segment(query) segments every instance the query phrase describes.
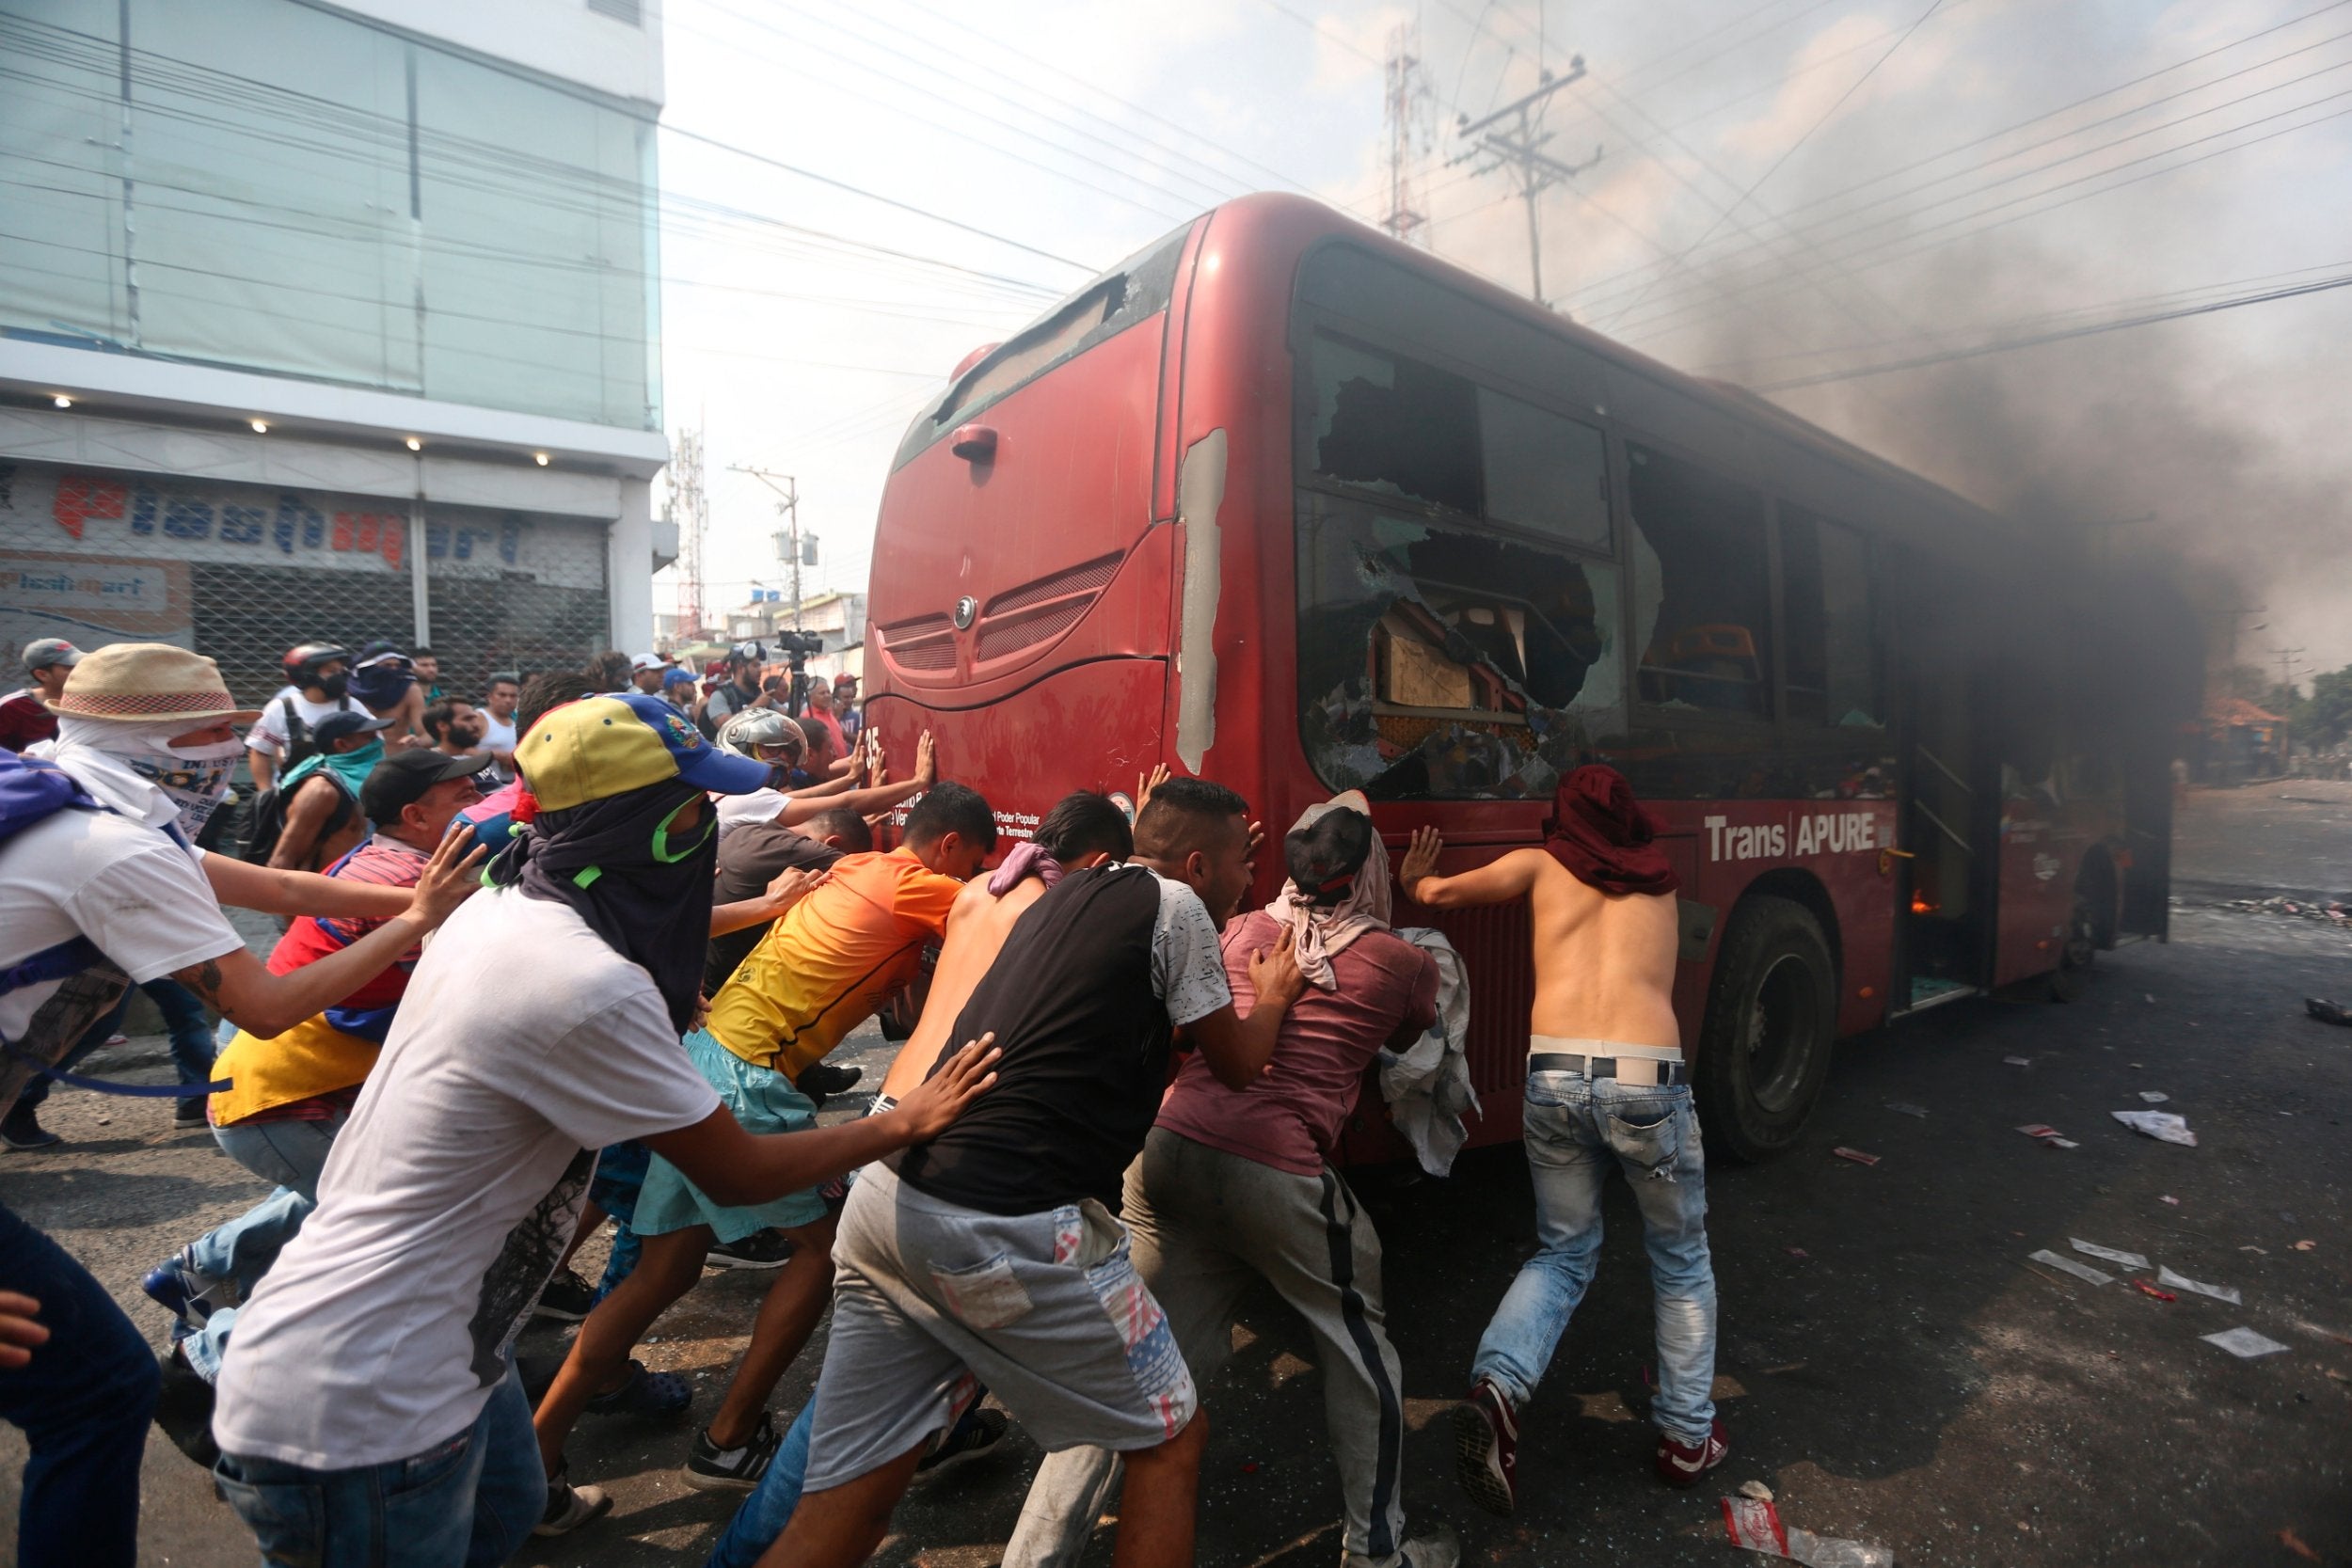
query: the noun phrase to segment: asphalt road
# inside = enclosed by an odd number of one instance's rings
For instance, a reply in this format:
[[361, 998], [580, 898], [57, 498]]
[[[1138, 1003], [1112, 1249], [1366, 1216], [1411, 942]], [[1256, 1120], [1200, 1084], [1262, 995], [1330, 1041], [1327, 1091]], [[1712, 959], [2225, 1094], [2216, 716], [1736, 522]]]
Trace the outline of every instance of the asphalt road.
[[[1453, 1525], [1474, 1563], [1733, 1564], [1715, 1499], [1747, 1480], [1768, 1483], [1789, 1525], [1890, 1544], [1902, 1564], [2297, 1564], [2284, 1529], [2326, 1562], [2352, 1563], [2352, 1228], [2345, 1226], [2352, 1034], [2304, 1018], [2304, 993], [2352, 993], [2352, 933], [2290, 917], [2180, 909], [2173, 941], [2106, 954], [2077, 1004], [1960, 1003], [1848, 1046], [1801, 1148], [1774, 1164], [1710, 1172], [1711, 1227], [1722, 1305], [1719, 1395], [1734, 1449], [1716, 1484], [1674, 1494], [1651, 1479], [1645, 1386], [1651, 1318], [1637, 1222], [1621, 1187], [1612, 1189], [1604, 1264], [1524, 1422], [1519, 1517], [1491, 1520], [1454, 1488], [1444, 1411], [1459, 1395], [1479, 1330], [1534, 1238], [1526, 1175], [1516, 1149], [1480, 1151], [1441, 1182], [1358, 1178], [1386, 1240], [1391, 1326], [1406, 1369], [1408, 1506], [1416, 1521]], [[162, 1344], [164, 1315], [136, 1293], [137, 1275], [169, 1249], [262, 1194], [200, 1135], [173, 1135], [167, 1107], [61, 1092], [48, 1118], [72, 1144], [47, 1156], [0, 1155], [0, 1196], [85, 1259]], [[1322, 1566], [1338, 1554], [1337, 1505], [1310, 1344], [1277, 1304], [1246, 1310], [1239, 1354], [1207, 1391], [1213, 1424], [1202, 1486], [1200, 1562]], [[531, 1564], [698, 1562], [730, 1507], [677, 1482], [689, 1423], [590, 1418], [572, 1440], [572, 1474], [615, 1493], [613, 1516], [525, 1555]], [[1017, 1432], [1001, 1451], [916, 1491], [880, 1560], [966, 1568], [995, 1562], [1037, 1454]], [[249, 1565], [253, 1547], [198, 1471], [158, 1437], [150, 1443], [144, 1534], [151, 1563]], [[2245, 881], [2340, 851], [2338, 834], [2240, 792], [2217, 812], [2193, 800], [2184, 836], [2212, 833], [2202, 860]], [[713, 1406], [762, 1288], [757, 1276], [714, 1274], [657, 1325], [645, 1360], [696, 1376]], [[2244, 1307], [2079, 1282], [2025, 1260], [2079, 1237], [2244, 1292]], [[2150, 1141], [2112, 1120], [2158, 1091], [2199, 1134], [2194, 1149]], [[2241, 1362], [2199, 1337], [2244, 1325], [2286, 1344], [2284, 1353]], [[775, 1396], [779, 1421], [805, 1400], [822, 1336]], [[2013, 1130], [2034, 1121], [2055, 1125], [2081, 1147], [2054, 1149]], [[2283, 835], [2239, 866], [2226, 846], [2247, 833]], [[12, 1480], [22, 1445], [0, 1432], [0, 1470]], [[1883, 1156], [1867, 1168], [1830, 1155], [1841, 1144]], [[161, 1053], [141, 1042], [132, 1057], [162, 1079]], [[554, 1330], [533, 1329], [525, 1350], [560, 1345]], [[1107, 1528], [1088, 1561], [1109, 1562]]]

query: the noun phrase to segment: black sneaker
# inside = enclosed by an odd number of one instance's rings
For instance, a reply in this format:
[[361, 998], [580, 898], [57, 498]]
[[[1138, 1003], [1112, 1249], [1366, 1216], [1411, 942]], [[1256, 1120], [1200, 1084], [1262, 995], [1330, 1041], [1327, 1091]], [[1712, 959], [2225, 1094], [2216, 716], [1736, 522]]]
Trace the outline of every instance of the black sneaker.
[[846, 1068], [820, 1061], [803, 1069], [794, 1083], [796, 1087], [820, 1109], [828, 1097], [845, 1092], [861, 1081], [864, 1069], [857, 1068]]
[[548, 1480], [542, 1519], [532, 1528], [533, 1536], [544, 1537], [563, 1535], [609, 1513], [613, 1505], [612, 1499], [601, 1488], [592, 1485], [574, 1488], [567, 1482], [567, 1465], [560, 1462], [554, 1476]]
[[220, 1456], [211, 1432], [215, 1390], [189, 1363], [181, 1345], [176, 1342], [161, 1358], [161, 1389], [152, 1418], [154, 1423], [189, 1460], [210, 1471]]
[[707, 1251], [706, 1265], [726, 1269], [771, 1270], [781, 1266], [794, 1254], [795, 1243], [772, 1227], [760, 1230], [738, 1242], [715, 1243]]
[[750, 1492], [757, 1486], [775, 1453], [781, 1440], [768, 1413], [764, 1412], [749, 1442], [733, 1449], [720, 1449], [711, 1441], [707, 1427], [695, 1434], [681, 1478], [689, 1487], [705, 1491]]
[[563, 1322], [580, 1322], [587, 1316], [594, 1303], [595, 1288], [567, 1267], [559, 1270], [545, 1287], [532, 1309], [532, 1315]]
[[174, 1129], [190, 1129], [205, 1127], [209, 1124], [206, 1112], [207, 1101], [201, 1097], [192, 1097], [178, 1101], [174, 1117]]
[[918, 1480], [934, 1476], [990, 1451], [1007, 1435], [1010, 1420], [1003, 1411], [977, 1406], [967, 1412], [918, 1463], [915, 1474]]
[[65, 1142], [61, 1136], [41, 1128], [38, 1123], [36, 1112], [20, 1104], [11, 1109], [5, 1118], [0, 1118], [0, 1139], [8, 1148], [21, 1151], [51, 1148]]

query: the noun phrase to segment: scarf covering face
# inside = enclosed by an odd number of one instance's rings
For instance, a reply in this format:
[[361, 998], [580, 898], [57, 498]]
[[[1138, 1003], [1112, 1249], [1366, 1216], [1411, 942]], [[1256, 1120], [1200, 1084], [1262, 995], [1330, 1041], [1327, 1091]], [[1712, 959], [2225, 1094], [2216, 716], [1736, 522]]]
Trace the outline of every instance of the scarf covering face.
[[987, 888], [992, 896], [1001, 897], [1012, 891], [1025, 877], [1036, 875], [1049, 890], [1057, 884], [1065, 873], [1062, 863], [1033, 841], [1024, 841], [1015, 847], [989, 879]]
[[1553, 816], [1545, 820], [1546, 849], [1578, 879], [1606, 894], [1673, 895], [1679, 883], [1663, 850], [1652, 842], [1663, 824], [1635, 799], [1628, 781], [1613, 768], [1589, 764], [1576, 769], [1558, 786]]
[[413, 672], [389, 665], [374, 665], [351, 672], [348, 678], [348, 692], [380, 716], [399, 705], [416, 680]]
[[645, 969], [662, 994], [674, 1024], [682, 1036], [691, 1026], [697, 1005], [708, 939], [717, 854], [716, 814], [709, 811], [691, 844], [663, 841], [661, 828], [689, 800], [702, 799], [702, 792], [680, 779], [669, 780], [560, 811], [540, 810], [514, 837], [485, 872], [490, 886], [519, 886], [524, 895], [566, 904], [617, 953]]
[[[1388, 854], [1376, 830], [1365, 832], [1365, 850], [1354, 865], [1327, 863], [1317, 841], [1329, 835], [1315, 833], [1316, 824], [1329, 813], [1347, 812], [1369, 818], [1366, 799], [1359, 791], [1349, 791], [1327, 802], [1308, 807], [1285, 837], [1285, 855], [1295, 869], [1312, 863], [1321, 876], [1316, 893], [1303, 890], [1295, 873], [1264, 911], [1290, 929], [1298, 966], [1307, 982], [1328, 991], [1338, 988], [1330, 958], [1368, 931], [1390, 929], [1391, 902]], [[1318, 895], [1328, 900], [1332, 892], [1343, 887], [1334, 901], [1316, 902]]]
[[369, 776], [386, 755], [386, 749], [380, 736], [362, 747], [350, 752], [315, 753], [289, 771], [279, 784], [281, 794], [316, 771], [330, 771], [346, 785], [356, 800]]
[[192, 843], [222, 799], [245, 743], [235, 738], [203, 745], [172, 747], [171, 738], [203, 723], [183, 719], [129, 722], [60, 715], [58, 737], [28, 751], [56, 764], [98, 801], [120, 815], [155, 829], [176, 828]]

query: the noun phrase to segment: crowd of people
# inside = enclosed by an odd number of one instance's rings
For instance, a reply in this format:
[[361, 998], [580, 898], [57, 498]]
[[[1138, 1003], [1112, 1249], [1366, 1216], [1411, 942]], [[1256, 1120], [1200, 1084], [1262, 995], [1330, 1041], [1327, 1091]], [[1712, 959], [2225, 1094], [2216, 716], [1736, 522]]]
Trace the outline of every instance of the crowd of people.
[[[1586, 767], [1564, 782], [1543, 844], [1440, 875], [1441, 839], [1422, 829], [1394, 870], [1361, 794], [1311, 806], [1279, 840], [1280, 892], [1248, 908], [1265, 838], [1244, 798], [1212, 780], [1153, 772], [1133, 806], [1084, 790], [1059, 800], [1019, 843], [924, 735], [896, 781], [845, 677], [839, 687], [769, 674], [751, 645], [696, 677], [653, 656], [602, 655], [583, 670], [492, 676], [477, 704], [441, 690], [429, 651], [306, 643], [287, 655], [287, 688], [258, 711], [239, 708], [210, 659], [159, 643], [79, 651], [51, 641], [25, 649], [30, 688], [1, 705], [0, 945], [0, 1098], [12, 1148], [40, 1148], [37, 1097], [72, 1067], [114, 1030], [134, 984], [160, 994], [183, 1082], [159, 1090], [272, 1192], [155, 1264], [143, 1285], [171, 1331], [161, 1367], [122, 1308], [58, 1245], [0, 1207], [0, 1413], [28, 1435], [18, 1550], [27, 1567], [135, 1560], [140, 1454], [151, 1419], [202, 1465], [270, 1563], [501, 1564], [539, 1536], [594, 1528], [612, 1498], [569, 1476], [565, 1442], [584, 1415], [690, 1413], [693, 1387], [632, 1353], [711, 1263], [770, 1275], [739, 1363], [679, 1454], [689, 1486], [740, 1496], [711, 1568], [864, 1562], [915, 1477], [996, 1447], [1015, 1423], [1046, 1451], [1004, 1561], [1071, 1565], [1113, 1503], [1121, 1567], [1191, 1562], [1208, 1399], [1243, 1293], [1262, 1280], [1301, 1316], [1319, 1351], [1348, 1568], [1454, 1568], [1461, 1550], [1448, 1530], [1406, 1526], [1402, 1361], [1386, 1330], [1379, 1236], [1334, 1162], [1370, 1066], [1460, 1015], [1436, 934], [1395, 926], [1396, 892], [1425, 910], [1526, 900], [1535, 938], [1525, 1118], [1540, 1241], [1486, 1330], [1454, 1422], [1459, 1481], [1481, 1507], [1513, 1515], [1519, 1418], [1595, 1271], [1603, 1178], [1621, 1170], [1643, 1214], [1658, 1306], [1657, 1476], [1688, 1487], [1727, 1452], [1710, 1401], [1715, 1318], [1700, 1145], [1669, 998], [1677, 942], [1674, 876], [1622, 777]], [[906, 1035], [875, 1094], [846, 1101], [862, 1075], [829, 1060], [854, 1029], [886, 1010]], [[831, 1312], [814, 1395], [780, 1432], [768, 1402]], [[559, 1362], [516, 1354], [532, 1315], [579, 1323]], [[264, 961], [227, 922], [224, 905], [284, 921]], [[608, 1226], [612, 1243], [593, 1284], [571, 1264]], [[258, 788], [242, 812], [221, 811], [241, 757]]]

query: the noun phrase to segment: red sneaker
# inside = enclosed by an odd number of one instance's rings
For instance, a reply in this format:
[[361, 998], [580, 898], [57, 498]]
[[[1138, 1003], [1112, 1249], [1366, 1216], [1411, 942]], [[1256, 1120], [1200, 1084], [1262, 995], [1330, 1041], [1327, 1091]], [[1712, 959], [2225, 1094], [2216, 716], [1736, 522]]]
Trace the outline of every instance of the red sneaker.
[[1482, 1378], [1475, 1384], [1470, 1399], [1454, 1412], [1457, 1478], [1471, 1498], [1493, 1514], [1508, 1517], [1515, 1513], [1517, 1422], [1510, 1402], [1490, 1380]]
[[1718, 1418], [1713, 1421], [1709, 1435], [1703, 1444], [1686, 1445], [1661, 1433], [1656, 1449], [1655, 1465], [1660, 1479], [1668, 1485], [1677, 1488], [1689, 1488], [1696, 1484], [1704, 1474], [1720, 1465], [1728, 1454], [1728, 1443], [1723, 1422]]

